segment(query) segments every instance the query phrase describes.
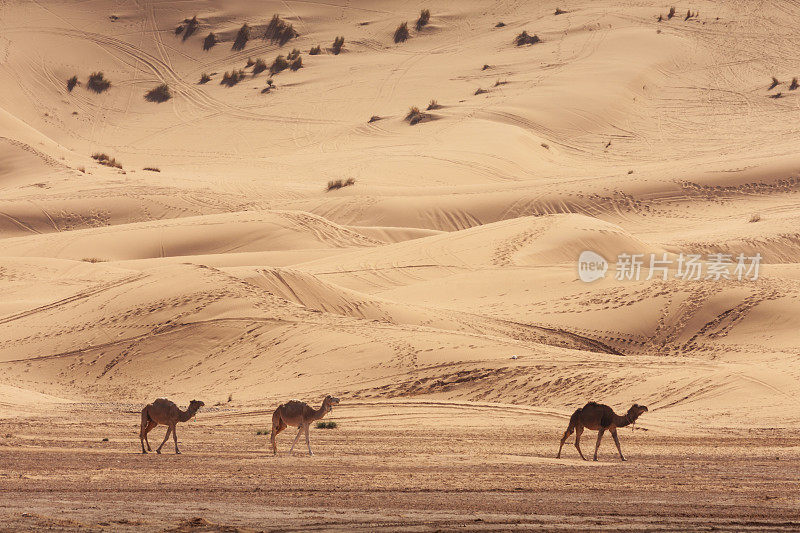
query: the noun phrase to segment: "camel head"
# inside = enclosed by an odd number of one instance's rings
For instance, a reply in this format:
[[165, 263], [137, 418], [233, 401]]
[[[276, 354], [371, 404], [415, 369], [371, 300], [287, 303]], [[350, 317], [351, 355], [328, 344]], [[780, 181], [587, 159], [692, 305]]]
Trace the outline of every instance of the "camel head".
[[633, 404], [627, 413], [627, 417], [630, 421], [634, 421], [645, 412], [648, 412], [648, 407], [636, 404]]
[[334, 405], [339, 405], [339, 399], [331, 396], [327, 395], [323, 401], [323, 405], [326, 413], [328, 413], [332, 411]]
[[188, 410], [194, 412], [198, 411], [200, 408], [204, 406], [204, 402], [197, 400], [192, 400], [189, 405]]

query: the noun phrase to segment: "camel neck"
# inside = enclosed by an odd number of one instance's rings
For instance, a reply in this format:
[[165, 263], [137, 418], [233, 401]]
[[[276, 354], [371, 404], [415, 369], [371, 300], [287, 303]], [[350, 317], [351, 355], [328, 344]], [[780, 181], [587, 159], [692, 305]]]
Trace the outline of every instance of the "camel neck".
[[181, 422], [185, 422], [192, 418], [195, 414], [197, 410], [186, 409], [188, 410], [184, 411], [179, 410], [179, 421]]
[[617, 427], [624, 427], [629, 425], [635, 421], [635, 419], [631, 419], [631, 417], [627, 414], [623, 416], [615, 415], [615, 419], [614, 424]]
[[321, 419], [325, 416], [326, 412], [324, 402], [320, 407], [320, 408], [314, 411], [314, 420], [318, 420]]

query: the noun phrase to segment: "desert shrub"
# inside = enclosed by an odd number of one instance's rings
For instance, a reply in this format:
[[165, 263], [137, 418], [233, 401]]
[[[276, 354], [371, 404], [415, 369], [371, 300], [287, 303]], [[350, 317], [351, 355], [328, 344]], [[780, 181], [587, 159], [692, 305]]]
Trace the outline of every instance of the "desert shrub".
[[201, 76], [199, 84], [204, 84], [211, 80], [211, 76], [209, 74], [205, 73], [204, 72]]
[[156, 87], [152, 89], [145, 94], [145, 99], [149, 102], [162, 103], [167, 101], [172, 98], [171, 92], [167, 84], [161, 84]]
[[267, 70], [268, 67], [266, 63], [263, 59], [259, 58], [253, 63], [253, 76], [254, 76], [266, 70]]
[[105, 79], [103, 72], [99, 71], [91, 74], [87, 83], [87, 88], [99, 94], [105, 91], [109, 88], [111, 84], [109, 80]]
[[270, 67], [270, 75], [278, 73], [284, 70], [290, 66], [288, 62], [283, 55], [278, 55], [275, 59]]
[[420, 12], [419, 17], [415, 24], [416, 31], [419, 31], [425, 26], [429, 23], [430, 17], [430, 9], [425, 9]]
[[482, 70], [487, 70], [491, 68], [491, 66], [487, 64], [484, 64], [482, 68]]
[[772, 77], [772, 82], [771, 84], [768, 88], [768, 90], [770, 90], [774, 88], [780, 83], [778, 79], [774, 77]]
[[554, 13], [556, 16], [559, 15], [566, 13], [566, 11], [562, 10], [558, 7], [557, 6]]
[[315, 45], [317, 46], [312, 47], [309, 52], [309, 55], [320, 55], [321, 53], [321, 46], [319, 45]]
[[157, 167], [144, 167], [143, 170], [153, 172], [161, 172], [159, 168]]
[[334, 55], [338, 55], [341, 51], [344, 44], [344, 38], [343, 36], [339, 36], [335, 38], [335, 39], [332, 46], [332, 51]]
[[256, 433], [257, 436], [270, 435], [270, 430], [264, 429], [259, 429], [261, 430], [257, 430]]
[[84, 262], [94, 263], [105, 262], [105, 261], [106, 260], [95, 257], [92, 257], [88, 258], [84, 258], [80, 260]]
[[433, 110], [440, 109], [441, 107], [435, 99], [432, 99], [426, 109], [427, 110]]
[[378, 121], [382, 119], [383, 118], [377, 115], [372, 115], [374, 116], [371, 116], [368, 122], [371, 123]]
[[247, 43], [250, 38], [250, 27], [245, 23], [238, 32], [232, 47], [233, 50], [240, 51], [244, 49]]
[[794, 77], [791, 82], [790, 87], [789, 85], [789, 90], [795, 90], [800, 86], [798, 83], [798, 78], [796, 77]]
[[531, 45], [540, 42], [540, 38], [536, 35], [528, 35], [527, 31], [523, 31], [515, 38], [515, 42], [516, 46]]
[[696, 18], [698, 15], [698, 13], [696, 12], [692, 12], [691, 10], [687, 10], [687, 13], [684, 20], [688, 20], [692, 18]]
[[504, 22], [500, 21], [495, 26], [495, 28], [501, 28], [506, 26], [506, 24]]
[[755, 223], [760, 221], [761, 219], [761, 218], [760, 214], [756, 213], [757, 214], [753, 214], [749, 220], [749, 223]]
[[185, 30], [183, 34], [183, 41], [185, 41], [195, 33], [199, 26], [196, 14], [192, 19], [188, 19], [184, 20], [185, 24]]
[[111, 157], [104, 153], [95, 153], [91, 156], [100, 164], [111, 167], [115, 168], [122, 169], [122, 164], [115, 159]]
[[414, 125], [418, 123], [427, 118], [430, 118], [430, 115], [421, 112], [419, 108], [414, 106], [409, 109], [409, 111], [404, 119], [409, 122], [410, 125]]
[[78, 79], [77, 76], [72, 76], [67, 82], [67, 88], [70, 93], [78, 83]]
[[673, 6], [671, 7], [670, 8], [667, 17], [669, 19], [673, 18], [675, 16], [676, 12], [676, 8]]
[[482, 88], [478, 88], [475, 92], [474, 94], [477, 95], [488, 93], [489, 91]]
[[109, 16], [109, 19], [113, 22], [119, 20], [119, 16], [113, 14]]
[[394, 33], [394, 42], [398, 43], [406, 41], [409, 37], [409, 33], [408, 26], [407, 22], [404, 22], [398, 26]]
[[782, 98], [782, 92], [778, 92], [774, 94], [769, 96], [770, 98], [777, 99]]
[[181, 34], [185, 28], [184, 27], [183, 25], [179, 25], [175, 28], [174, 32], [176, 36]]
[[203, 51], [207, 51], [218, 43], [218, 37], [211, 31], [205, 38], [203, 42]]
[[337, 422], [333, 421], [318, 421], [316, 424], [316, 428], [319, 429], [334, 429], [338, 427], [338, 426]]
[[296, 71], [303, 67], [302, 60], [302, 58], [298, 56], [290, 63], [289, 67], [292, 71]]
[[294, 29], [292, 24], [288, 23], [275, 14], [270, 21], [265, 31], [263, 38], [270, 41], [279, 43], [279, 45], [283, 45], [293, 38], [297, 37], [300, 34]]
[[300, 57], [300, 51], [297, 49], [293, 49], [286, 57], [287, 61], [293, 61]]
[[224, 73], [220, 84], [232, 87], [237, 84], [244, 79], [245, 75], [244, 70], [232, 70], [234, 71]]
[[345, 180], [340, 179], [328, 181], [327, 190], [328, 191], [334, 190], [349, 186], [354, 185], [355, 181], [353, 178], [349, 178]]
[[501, 80], [497, 79], [494, 85], [495, 87], [507, 84], [509, 82], [506, 80]]

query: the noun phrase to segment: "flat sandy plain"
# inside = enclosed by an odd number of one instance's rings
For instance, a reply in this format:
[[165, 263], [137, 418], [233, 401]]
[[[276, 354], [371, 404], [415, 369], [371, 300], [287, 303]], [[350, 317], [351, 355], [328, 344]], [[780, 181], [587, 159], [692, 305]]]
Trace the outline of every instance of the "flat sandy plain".
[[[0, 0], [0, 529], [189, 531], [351, 529], [435, 530], [490, 529], [799, 529], [800, 510], [800, 341], [800, 92], [791, 81], [800, 75], [800, 3], [789, 1], [692, 1], [668, 19], [669, 3], [602, 0], [560, 2], [351, 0], [303, 1]], [[614, 260], [622, 254], [762, 256], [758, 280], [661, 278], [617, 281]], [[650, 407], [634, 428], [620, 429], [625, 464], [606, 436], [597, 463], [581, 461], [572, 446], [556, 461], [557, 443], [573, 411], [593, 399], [623, 412], [634, 402]], [[277, 459], [257, 431], [268, 429], [275, 405], [295, 397], [317, 406], [326, 393], [340, 397], [335, 430], [311, 430], [315, 456], [286, 455], [294, 432], [281, 434]], [[206, 402], [196, 419], [178, 426], [182, 456], [138, 454], [139, 410], [156, 397]], [[605, 280], [580, 281], [575, 260], [587, 249], [613, 261]], [[304, 67], [275, 74], [253, 73], [247, 58], [271, 61], [298, 48]], [[260, 38], [275, 13], [300, 34], [283, 45]], [[143, 94], [165, 82], [173, 97], [164, 103], [147, 102]], [[112, 85], [100, 94], [87, 89], [89, 74], [100, 70]], [[242, 69], [246, 76], [233, 88], [220, 84], [224, 72]], [[246, 22], [252, 33], [243, 50], [231, 49], [237, 33]], [[188, 38], [174, 29], [196, 15], [199, 26]], [[524, 29], [542, 42], [516, 47], [513, 39]], [[429, 115], [413, 126], [404, 118], [413, 105]], [[395, 44], [392, 33], [408, 20], [409, 40]], [[413, 25], [422, 9], [430, 9], [430, 23], [418, 30]], [[100, 165], [95, 152], [114, 157], [123, 168]], [[350, 179], [355, 184], [327, 192], [328, 181]], [[585, 432], [582, 449], [590, 454], [596, 434]], [[346, 37], [342, 54], [330, 50], [338, 35]], [[219, 43], [202, 49], [210, 31]]]

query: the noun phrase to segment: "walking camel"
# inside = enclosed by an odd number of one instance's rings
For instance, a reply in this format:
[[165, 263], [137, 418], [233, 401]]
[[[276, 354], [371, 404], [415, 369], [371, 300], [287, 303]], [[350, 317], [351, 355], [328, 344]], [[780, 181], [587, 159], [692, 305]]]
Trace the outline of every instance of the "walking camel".
[[[140, 437], [142, 448], [142, 453], [146, 453], [151, 450], [147, 436], [149, 432], [159, 424], [168, 426], [167, 432], [160, 446], [157, 448], [156, 453], [160, 454], [162, 448], [172, 432], [175, 445], [175, 453], [180, 455], [176, 432], [176, 423], [190, 420], [200, 408], [204, 406], [204, 402], [196, 400], [191, 401], [186, 411], [181, 411], [175, 403], [169, 400], [163, 398], [159, 398], [152, 403], [145, 406], [142, 411]], [[145, 442], [147, 445], [147, 450], [145, 450]]]
[[311, 423], [322, 418], [333, 409], [333, 406], [339, 404], [339, 399], [328, 395], [324, 399], [320, 408], [316, 410], [304, 402], [293, 400], [278, 406], [273, 414], [272, 421], [272, 429], [270, 438], [273, 450], [273, 454], [277, 456], [276, 436], [288, 426], [297, 426], [299, 430], [290, 450], [288, 454], [291, 454], [302, 432], [305, 431], [305, 435], [309, 453], [310, 456], [314, 456], [310, 445], [309, 428]]
[[603, 434], [607, 429], [611, 433], [622, 461], [626, 460], [622, 453], [617, 433], [617, 428], [633, 424], [641, 414], [648, 411], [648, 407], [633, 404], [624, 416], [616, 415], [612, 408], [606, 405], [593, 402], [589, 402], [582, 408], [577, 409], [570, 418], [569, 426], [562, 437], [557, 457], [560, 458], [563, 446], [568, 437], [575, 431], [576, 435], [575, 446], [583, 460], [587, 460], [580, 449], [580, 438], [584, 428], [598, 431], [598, 435], [594, 455], [594, 461], [597, 461], [597, 454]]

